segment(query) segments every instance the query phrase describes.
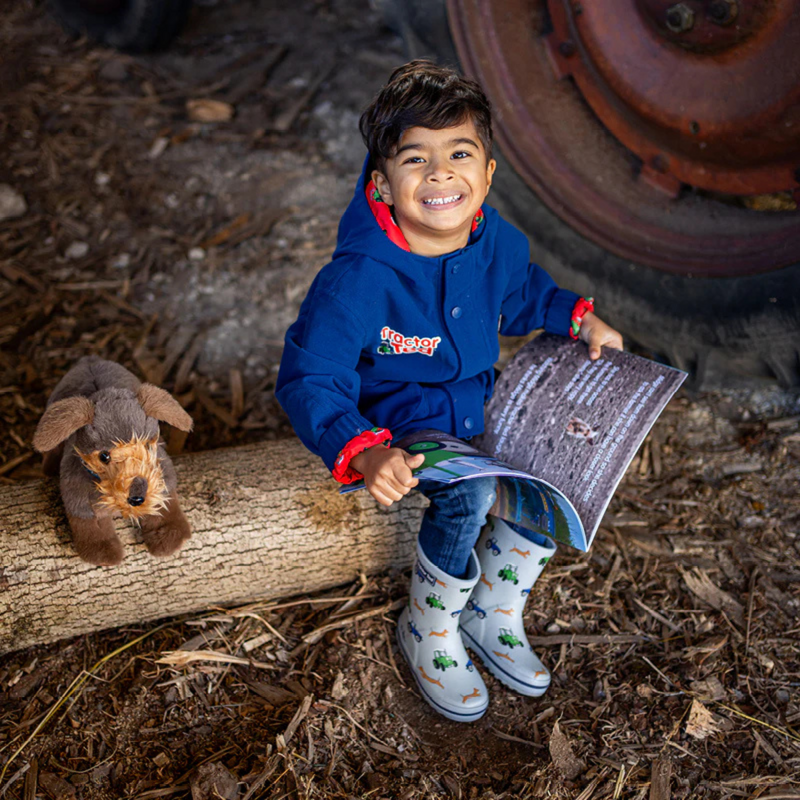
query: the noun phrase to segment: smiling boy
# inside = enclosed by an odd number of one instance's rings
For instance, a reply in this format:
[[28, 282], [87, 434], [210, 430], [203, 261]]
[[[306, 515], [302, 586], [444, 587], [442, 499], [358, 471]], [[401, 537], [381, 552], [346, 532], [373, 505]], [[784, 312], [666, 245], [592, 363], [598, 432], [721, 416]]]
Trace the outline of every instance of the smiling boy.
[[[437, 594], [431, 601], [429, 582], [412, 580], [411, 598], [398, 623], [398, 642], [426, 701], [448, 718], [467, 721], [481, 717], [489, 703], [486, 687], [464, 649], [457, 620], [479, 579], [490, 587], [498, 565], [486, 562], [495, 549], [476, 545], [495, 497], [494, 479], [479, 478], [445, 486], [415, 479], [412, 472], [424, 459], [388, 445], [393, 438], [430, 427], [466, 439], [483, 431], [483, 409], [492, 392], [499, 347], [497, 333], [522, 336], [537, 328], [586, 341], [591, 359], [599, 358], [601, 346], [622, 348], [621, 336], [593, 314], [593, 303], [557, 286], [541, 267], [530, 263], [528, 239], [485, 204], [494, 174], [490, 104], [478, 85], [453, 71], [416, 60], [396, 70], [360, 119], [360, 129], [369, 153], [353, 199], [342, 218], [333, 259], [316, 277], [287, 336], [275, 394], [304, 444], [322, 458], [337, 480], [345, 484], [362, 478], [376, 501], [388, 507], [416, 487], [431, 500], [419, 532], [416, 574], [430, 575]], [[511, 657], [497, 625], [485, 614], [464, 628], [488, 669], [511, 688], [535, 697], [547, 689], [551, 676], [528, 646]], [[503, 564], [506, 573], [531, 586], [556, 546], [525, 529], [512, 529], [497, 520], [491, 541], [530, 554], [536, 569]]]

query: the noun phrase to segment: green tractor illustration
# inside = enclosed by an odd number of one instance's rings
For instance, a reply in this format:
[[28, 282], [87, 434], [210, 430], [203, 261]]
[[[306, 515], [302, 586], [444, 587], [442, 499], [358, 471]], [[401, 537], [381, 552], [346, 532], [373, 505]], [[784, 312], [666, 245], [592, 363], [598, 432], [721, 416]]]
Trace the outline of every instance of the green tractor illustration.
[[391, 354], [392, 351], [388, 344], [382, 343], [377, 349], [378, 353], [382, 355]]
[[456, 661], [444, 650], [435, 650], [434, 653], [433, 664], [435, 669], [440, 669], [444, 672], [448, 668], [458, 666]]
[[429, 607], [434, 608], [441, 610], [446, 610], [444, 603], [442, 602], [441, 595], [432, 591], [426, 598], [425, 601]]
[[545, 556], [540, 559], [538, 563], [539, 566], [543, 566], [547, 564], [550, 559], [550, 556]]
[[517, 566], [511, 564], [507, 564], [498, 572], [498, 576], [504, 581], [512, 581], [515, 586], [519, 583]]
[[498, 639], [500, 643], [511, 648], [512, 649], [517, 646], [524, 647], [523, 642], [508, 628], [500, 628], [499, 631]]

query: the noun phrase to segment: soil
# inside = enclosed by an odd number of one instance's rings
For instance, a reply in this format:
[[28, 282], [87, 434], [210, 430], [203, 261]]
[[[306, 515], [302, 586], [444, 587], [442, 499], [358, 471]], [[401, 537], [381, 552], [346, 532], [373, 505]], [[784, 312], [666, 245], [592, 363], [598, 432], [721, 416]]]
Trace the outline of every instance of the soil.
[[[0, 797], [16, 798], [377, 798], [800, 798], [800, 498], [800, 419], [796, 398], [763, 392], [743, 405], [740, 395], [679, 396], [672, 401], [629, 468], [589, 554], [561, 551], [540, 579], [525, 611], [528, 636], [554, 675], [551, 689], [540, 699], [521, 698], [485, 675], [492, 699], [487, 716], [470, 726], [445, 721], [424, 705], [394, 643], [394, 618], [406, 592], [408, 575], [378, 575], [333, 591], [90, 635], [0, 657]], [[25, 197], [26, 213], [0, 223], [0, 480], [13, 483], [43, 476], [29, 443], [50, 391], [76, 358], [91, 352], [117, 361], [177, 395], [196, 420], [195, 433], [173, 447], [197, 450], [292, 435], [272, 392], [283, 337], [311, 280], [333, 251], [339, 214], [348, 201], [364, 153], [357, 132], [357, 114], [403, 57], [402, 45], [363, 0], [270, 3], [260, 0], [204, 1], [173, 48], [156, 56], [128, 56], [66, 37], [38, 4], [13, 0], [1, 9], [0, 181]], [[217, 100], [233, 108], [228, 121], [190, 120], [188, 101]], [[352, 618], [371, 608], [390, 610], [359, 621]], [[333, 621], [340, 625], [319, 638], [312, 632]]]

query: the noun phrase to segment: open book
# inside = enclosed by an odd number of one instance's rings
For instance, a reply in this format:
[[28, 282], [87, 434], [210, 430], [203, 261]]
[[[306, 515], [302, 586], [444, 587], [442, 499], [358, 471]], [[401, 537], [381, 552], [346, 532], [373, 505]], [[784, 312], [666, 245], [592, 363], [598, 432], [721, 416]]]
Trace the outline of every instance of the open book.
[[[485, 412], [485, 432], [468, 443], [440, 431], [429, 430], [412, 433], [392, 444], [414, 454], [423, 453], [426, 461], [414, 473], [417, 478], [449, 483], [481, 476], [496, 476], [499, 494], [491, 513], [584, 551], [588, 550], [613, 493], [637, 450], [664, 407], [686, 377], [685, 372], [624, 352], [605, 348], [600, 359], [590, 362], [586, 345], [564, 337], [543, 334], [524, 346], [502, 372]], [[362, 481], [343, 488], [342, 494], [364, 487]]]

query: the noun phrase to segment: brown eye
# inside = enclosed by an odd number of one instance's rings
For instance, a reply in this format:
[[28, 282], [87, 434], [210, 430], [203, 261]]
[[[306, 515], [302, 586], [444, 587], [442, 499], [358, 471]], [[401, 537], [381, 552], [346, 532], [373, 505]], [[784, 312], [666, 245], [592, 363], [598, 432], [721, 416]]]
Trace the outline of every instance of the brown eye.
[[111, 459], [110, 453], [106, 451], [102, 451], [99, 455], [100, 461], [104, 464], [110, 463]]

